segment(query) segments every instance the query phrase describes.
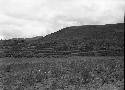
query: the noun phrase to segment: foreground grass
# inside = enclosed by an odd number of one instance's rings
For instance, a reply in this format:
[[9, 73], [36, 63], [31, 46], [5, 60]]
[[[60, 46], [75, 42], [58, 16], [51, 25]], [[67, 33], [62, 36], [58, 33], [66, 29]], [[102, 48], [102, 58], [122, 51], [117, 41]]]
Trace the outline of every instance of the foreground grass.
[[3, 62], [0, 66], [0, 90], [123, 90], [124, 88], [124, 58], [122, 57], [98, 57], [100, 58], [92, 57], [72, 57], [68, 58], [57, 58], [59, 59], [53, 58], [44, 58], [35, 59], [37, 58], [25, 59], [14, 59], [2, 61]]

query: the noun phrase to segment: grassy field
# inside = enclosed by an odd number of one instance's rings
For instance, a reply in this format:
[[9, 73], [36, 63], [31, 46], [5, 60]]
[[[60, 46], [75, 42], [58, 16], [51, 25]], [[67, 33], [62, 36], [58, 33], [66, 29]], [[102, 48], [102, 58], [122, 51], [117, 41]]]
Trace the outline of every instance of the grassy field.
[[123, 90], [124, 88], [124, 57], [69, 57], [67, 58], [19, 58], [21, 59], [15, 58], [0, 58], [0, 90]]

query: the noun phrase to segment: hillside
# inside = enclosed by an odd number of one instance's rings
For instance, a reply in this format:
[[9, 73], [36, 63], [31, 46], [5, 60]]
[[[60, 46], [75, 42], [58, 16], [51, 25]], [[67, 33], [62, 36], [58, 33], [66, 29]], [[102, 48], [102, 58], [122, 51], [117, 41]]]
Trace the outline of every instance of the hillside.
[[68, 27], [60, 30], [54, 33], [48, 35], [44, 37], [41, 36], [32, 38], [22, 39], [13, 39], [1, 41], [0, 46], [0, 52], [2, 56], [9, 57], [41, 57], [46, 56], [70, 55], [90, 56], [123, 56], [124, 54], [124, 23], [119, 23], [117, 24], [99, 25], [94, 25], [76, 26]]
[[92, 25], [78, 26], [68, 27], [60, 30], [56, 32], [46, 36], [45, 38], [44, 36], [44, 40], [53, 40], [57, 39], [55, 40], [59, 39], [57, 40], [64, 39], [62, 40], [66, 39], [64, 40], [68, 39], [66, 40], [81, 39], [115, 39], [113, 38], [123, 39], [124, 35], [124, 24], [122, 23], [117, 23], [119, 24], [115, 24], [99, 25]]

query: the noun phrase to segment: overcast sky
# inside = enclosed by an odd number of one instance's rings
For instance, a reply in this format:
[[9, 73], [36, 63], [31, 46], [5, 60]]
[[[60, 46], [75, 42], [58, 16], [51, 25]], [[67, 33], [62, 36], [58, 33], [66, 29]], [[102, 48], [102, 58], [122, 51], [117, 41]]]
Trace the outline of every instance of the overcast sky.
[[9, 38], [20, 38], [24, 37], [24, 38], [37, 36], [42, 35], [44, 36], [50, 33], [57, 31], [62, 28], [69, 26], [83, 25], [90, 24], [107, 24], [120, 23], [124, 21], [125, 5], [125, 0], [0, 0], [0, 38], [8, 39]]

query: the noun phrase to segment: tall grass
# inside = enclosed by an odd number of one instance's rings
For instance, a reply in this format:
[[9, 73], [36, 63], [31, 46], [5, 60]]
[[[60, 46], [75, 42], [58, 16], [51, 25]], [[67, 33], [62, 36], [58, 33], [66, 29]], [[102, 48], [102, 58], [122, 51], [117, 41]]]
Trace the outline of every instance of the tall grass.
[[42, 60], [41, 62], [29, 63], [28, 62], [24, 63], [13, 63], [6, 65], [1, 65], [0, 68], [0, 86], [1, 90], [122, 90], [124, 86], [124, 58], [87, 58], [81, 57], [77, 58], [74, 57], [70, 58], [63, 58], [56, 60], [58, 59], [50, 59]]

